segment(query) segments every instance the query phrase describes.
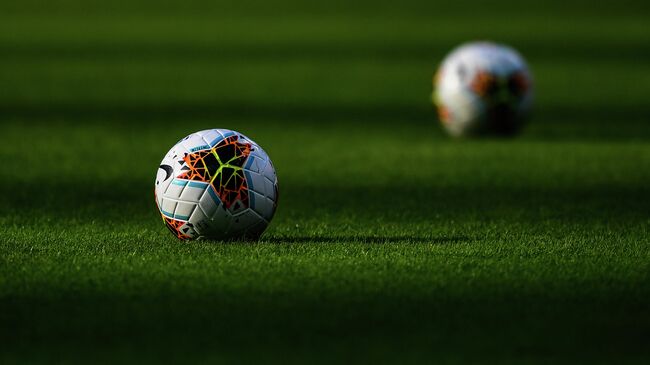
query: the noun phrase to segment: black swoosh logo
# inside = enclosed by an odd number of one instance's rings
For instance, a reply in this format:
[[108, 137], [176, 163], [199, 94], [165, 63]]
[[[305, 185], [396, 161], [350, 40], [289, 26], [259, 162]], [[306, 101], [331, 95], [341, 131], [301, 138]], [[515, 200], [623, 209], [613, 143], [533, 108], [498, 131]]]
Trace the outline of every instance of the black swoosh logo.
[[173, 172], [173, 168], [171, 166], [167, 165], [161, 165], [158, 167], [162, 169], [166, 172], [166, 176], [164, 180], [162, 181], [165, 181], [171, 176]]

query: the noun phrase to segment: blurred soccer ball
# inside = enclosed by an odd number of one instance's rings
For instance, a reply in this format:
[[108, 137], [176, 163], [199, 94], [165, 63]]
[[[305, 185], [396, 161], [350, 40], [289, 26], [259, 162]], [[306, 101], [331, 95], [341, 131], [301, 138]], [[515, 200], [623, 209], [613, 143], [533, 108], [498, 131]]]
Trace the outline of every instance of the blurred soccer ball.
[[276, 173], [269, 157], [261, 147], [251, 140], [238, 132], [222, 129], [213, 129], [196, 132], [184, 138], [171, 148], [161, 163], [156, 177], [155, 188], [155, 199], [165, 224], [174, 235], [181, 240], [198, 239], [213, 239], [217, 240], [238, 239], [258, 239], [273, 217], [277, 205], [278, 189]]
[[453, 136], [482, 135], [486, 134], [511, 135], [519, 131], [530, 111], [533, 96], [531, 75], [525, 62], [515, 50], [507, 46], [488, 42], [474, 42], [462, 45], [451, 52], [444, 60], [434, 78], [434, 89], [433, 100], [438, 109], [439, 118], [445, 129]]

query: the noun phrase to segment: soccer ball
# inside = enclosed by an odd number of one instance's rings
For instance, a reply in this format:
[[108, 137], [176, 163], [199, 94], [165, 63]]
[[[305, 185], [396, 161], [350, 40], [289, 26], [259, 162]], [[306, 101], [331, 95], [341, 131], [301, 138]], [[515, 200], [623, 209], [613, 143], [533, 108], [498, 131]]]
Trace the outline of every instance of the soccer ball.
[[180, 240], [202, 239], [225, 240], [238, 239], [257, 239], [267, 227], [275, 212], [278, 199], [278, 184], [276, 174], [270, 158], [262, 148], [246, 136], [234, 131], [223, 129], [214, 129], [196, 132], [184, 138], [171, 148], [160, 164], [155, 181], [155, 199], [165, 225]]
[[446, 130], [453, 136], [460, 136], [494, 134], [499, 135], [512, 135], [519, 131], [531, 109], [533, 96], [531, 75], [525, 62], [515, 50], [507, 46], [488, 42], [475, 42], [462, 45], [451, 52], [444, 60], [434, 77], [434, 86], [433, 101], [437, 107], [440, 121]]

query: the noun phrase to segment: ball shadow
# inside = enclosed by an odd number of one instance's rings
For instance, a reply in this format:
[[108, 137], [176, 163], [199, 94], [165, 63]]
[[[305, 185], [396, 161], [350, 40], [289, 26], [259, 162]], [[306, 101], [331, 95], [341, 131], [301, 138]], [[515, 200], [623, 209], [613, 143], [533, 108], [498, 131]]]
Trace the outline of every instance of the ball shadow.
[[282, 244], [299, 244], [314, 243], [318, 244], [341, 243], [387, 244], [405, 243], [424, 244], [437, 244], [441, 245], [446, 244], [467, 243], [476, 239], [465, 236], [439, 236], [441, 237], [408, 235], [404, 236], [375, 236], [367, 235], [345, 236], [320, 235], [306, 236], [277, 236], [263, 237], [257, 242], [261, 243]]

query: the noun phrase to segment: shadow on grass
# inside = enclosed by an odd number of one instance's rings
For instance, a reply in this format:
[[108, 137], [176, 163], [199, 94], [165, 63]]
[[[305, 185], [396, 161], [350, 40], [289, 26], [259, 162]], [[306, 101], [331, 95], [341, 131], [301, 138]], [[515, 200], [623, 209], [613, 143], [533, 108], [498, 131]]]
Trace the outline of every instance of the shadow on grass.
[[[430, 121], [436, 119], [435, 109], [426, 98], [409, 103], [399, 102], [376, 104], [343, 105], [330, 103], [270, 104], [252, 102], [248, 100], [223, 102], [211, 101], [180, 102], [171, 100], [161, 104], [146, 102], [86, 102], [82, 104], [74, 103], [0, 103], [0, 111], [3, 119], [60, 119], [70, 121], [70, 124], [100, 122], [119, 123], [122, 119], [130, 125], [135, 122], [140, 125], [159, 124], [165, 121], [176, 122], [180, 119], [185, 121], [198, 118], [225, 117], [284, 121], [288, 123], [295, 122], [308, 122], [312, 120], [348, 120], [355, 119], [372, 121], [397, 120], [409, 120]], [[533, 117], [548, 120], [560, 120], [564, 123], [568, 121], [591, 123], [598, 121], [616, 122], [619, 126], [629, 121], [641, 120], [646, 122], [650, 111], [650, 107], [640, 106], [595, 105], [588, 108], [561, 105], [539, 105], [536, 109]]]
[[[196, 285], [197, 275], [180, 275], [175, 271], [158, 282], [142, 276], [121, 286], [105, 285], [121, 277], [95, 277], [91, 284], [63, 287], [45, 280], [37, 290], [33, 288], [25, 295], [11, 293], [0, 301], [0, 338], [9, 350], [29, 343], [29, 351], [48, 351], [62, 347], [71, 354], [78, 355], [80, 350], [110, 349], [131, 344], [133, 355], [147, 350], [158, 356], [170, 349], [175, 353], [186, 351], [190, 357], [209, 351], [236, 353], [239, 357], [251, 351], [293, 352], [300, 351], [311, 357], [329, 357], [340, 351], [380, 353], [384, 350], [410, 349], [428, 360], [445, 352], [462, 353], [478, 351], [477, 355], [523, 356], [540, 355], [565, 358], [579, 348], [590, 354], [607, 355], [618, 360], [623, 356], [642, 356], [647, 354], [646, 337], [640, 328], [647, 329], [647, 324], [637, 321], [648, 312], [637, 303], [647, 303], [647, 289], [637, 293], [618, 286], [598, 287], [589, 282], [577, 289], [563, 277], [546, 285], [523, 281], [524, 289], [508, 281], [498, 282], [498, 288], [481, 279], [472, 278], [465, 283], [448, 279], [442, 287], [422, 276], [422, 282], [400, 281], [403, 272], [389, 273], [376, 266], [366, 277], [350, 267], [347, 276], [329, 272], [314, 285], [290, 285], [302, 282], [301, 272], [295, 273], [290, 266], [244, 286], [230, 287], [228, 282], [256, 274], [244, 271], [223, 277], [214, 275]], [[469, 258], [450, 258], [451, 262], [458, 265]], [[180, 286], [168, 286], [169, 281], [184, 283]], [[392, 284], [386, 288], [378, 276]], [[213, 266], [210, 275], [221, 271]]]
[[[210, 120], [249, 121], [264, 121], [280, 128], [317, 123], [327, 123], [347, 126], [351, 123], [367, 123], [375, 127], [381, 125], [392, 129], [396, 123], [408, 123], [434, 125], [437, 121], [434, 107], [423, 99], [412, 103], [396, 103], [380, 105], [338, 105], [328, 104], [268, 105], [243, 101], [223, 103], [213, 102], [170, 102], [163, 104], [102, 103], [70, 104], [22, 104], [0, 103], [0, 121], [25, 123], [26, 119], [33, 123], [62, 123], [62, 127], [73, 128], [77, 125], [95, 124], [126, 127], [178, 125], [180, 119], [185, 124], [194, 119], [201, 125]], [[588, 109], [565, 105], [540, 105], [523, 131], [523, 136], [546, 140], [579, 140], [590, 139], [603, 140], [650, 139], [650, 129], [646, 127], [650, 108], [643, 106], [594, 106]]]
[[[355, 227], [367, 227], [379, 220], [385, 224], [433, 224], [446, 222], [481, 221], [510, 221], [535, 223], [550, 220], [560, 220], [565, 223], [629, 222], [646, 222], [648, 190], [644, 186], [615, 184], [594, 186], [582, 186], [576, 183], [569, 186], [401, 186], [401, 195], [395, 195], [393, 186], [370, 187], [352, 186], [321, 186], [283, 185], [283, 198], [278, 208], [275, 221], [290, 226], [297, 221], [316, 227], [322, 220], [329, 221], [334, 227], [339, 224]], [[120, 225], [148, 224], [160, 220], [152, 195], [150, 182], [125, 182], [108, 180], [89, 183], [80, 182], [72, 183], [47, 181], [14, 184], [10, 181], [0, 182], [0, 189], [14, 192], [0, 197], [0, 203], [4, 207], [0, 216], [7, 223], [24, 224], [44, 220], [65, 220], [74, 224], [97, 222]], [[271, 237], [264, 240], [272, 243], [289, 242], [363, 242], [372, 243], [415, 242], [451, 243], [465, 241], [467, 236], [443, 238], [420, 236], [380, 236], [368, 231], [356, 232], [348, 230], [334, 236], [312, 236], [297, 232], [301, 237]]]
[[[132, 62], [136, 60], [212, 60], [216, 62], [237, 62], [255, 60], [265, 61], [300, 60], [309, 60], [314, 62], [362, 60], [407, 61], [419, 60], [429, 62], [433, 60], [441, 60], [447, 52], [457, 45], [457, 40], [430, 42], [432, 41], [370, 42], [331, 41], [327, 42], [294, 42], [290, 44], [258, 42], [253, 48], [247, 44], [192, 44], [182, 43], [152, 44], [148, 42], [105, 44], [90, 44], [78, 45], [61, 42], [57, 43], [41, 44], [35, 47], [31, 45], [0, 43], [0, 51], [8, 57], [19, 59], [43, 58], [75, 61], [84, 60], [98, 60], [116, 62]], [[650, 52], [639, 42], [627, 42], [607, 41], [600, 39], [596, 42], [573, 41], [570, 47], [559, 47], [555, 40], [529, 39], [525, 42], [512, 42], [516, 47], [531, 60], [573, 61], [598, 59], [599, 62], [609, 62], [615, 64], [622, 62], [639, 63], [650, 58]]]
[[264, 237], [258, 242], [263, 243], [283, 244], [290, 243], [288, 244], [314, 243], [355, 243], [378, 244], [407, 243], [451, 244], [468, 242], [473, 239], [467, 236], [434, 237], [418, 236], [371, 236], [367, 235], [345, 236], [335, 236], [316, 235], [312, 236], [276, 236]]

